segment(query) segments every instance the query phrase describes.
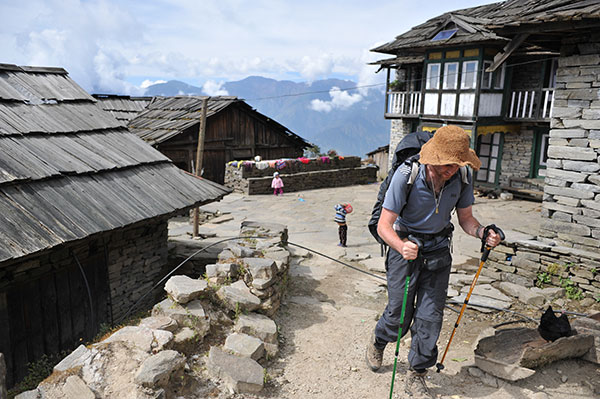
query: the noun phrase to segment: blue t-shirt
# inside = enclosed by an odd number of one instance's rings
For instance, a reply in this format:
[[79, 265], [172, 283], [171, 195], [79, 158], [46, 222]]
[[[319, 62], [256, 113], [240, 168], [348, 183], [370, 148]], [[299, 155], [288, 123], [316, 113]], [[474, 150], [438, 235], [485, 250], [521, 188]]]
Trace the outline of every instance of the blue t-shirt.
[[463, 189], [460, 170], [455, 173], [446, 183], [441, 194], [441, 199], [435, 195], [439, 201], [438, 211], [436, 215], [436, 204], [433, 192], [426, 182], [426, 166], [419, 163], [419, 170], [407, 199], [406, 196], [411, 168], [410, 164], [402, 164], [394, 173], [383, 203], [383, 208], [399, 214], [395, 224], [395, 229], [427, 234], [434, 234], [441, 231], [451, 223], [451, 213], [454, 208], [466, 208], [474, 203], [472, 179], [470, 171], [468, 173], [469, 184], [465, 184]]

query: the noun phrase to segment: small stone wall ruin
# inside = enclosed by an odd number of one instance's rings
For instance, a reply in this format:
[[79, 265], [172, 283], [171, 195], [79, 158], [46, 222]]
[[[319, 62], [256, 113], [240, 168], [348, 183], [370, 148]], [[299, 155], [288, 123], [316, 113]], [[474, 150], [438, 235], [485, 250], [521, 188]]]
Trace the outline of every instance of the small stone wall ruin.
[[164, 284], [168, 297], [154, 306], [151, 317], [144, 318], [135, 326], [125, 326], [99, 342], [87, 347], [82, 345], [55, 366], [54, 373], [34, 390], [17, 395], [16, 399], [53, 397], [76, 398], [101, 398], [134, 397], [142, 399], [175, 397], [191, 395], [195, 397], [217, 397], [220, 390], [241, 394], [261, 392], [264, 382], [264, 363], [278, 354], [277, 326], [271, 317], [278, 309], [287, 286], [290, 253], [287, 249], [287, 227], [276, 224], [264, 224], [246, 221], [242, 223], [240, 235], [246, 237], [229, 243], [219, 255], [218, 262], [207, 266], [205, 278], [195, 279], [182, 275], [174, 275]]
[[305, 163], [298, 159], [275, 160], [258, 162], [248, 161], [242, 161], [230, 163], [226, 166], [225, 175], [225, 186], [249, 195], [260, 194], [269, 194], [273, 192], [271, 185], [274, 171], [279, 172], [284, 184], [283, 192], [292, 192], [320, 188], [337, 187], [361, 184], [369, 184], [377, 181], [377, 168], [373, 166], [361, 166], [361, 161], [359, 157], [352, 156], [346, 157], [326, 157], [316, 158], [303, 158]]

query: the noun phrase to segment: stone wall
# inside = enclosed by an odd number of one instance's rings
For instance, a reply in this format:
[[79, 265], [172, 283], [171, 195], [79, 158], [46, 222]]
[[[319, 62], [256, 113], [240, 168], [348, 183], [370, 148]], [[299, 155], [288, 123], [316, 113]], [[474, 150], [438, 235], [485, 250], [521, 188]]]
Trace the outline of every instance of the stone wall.
[[[311, 189], [372, 183], [376, 181], [377, 167], [362, 167], [360, 157], [324, 157], [308, 159], [308, 163], [303, 163], [297, 160], [290, 160], [284, 161], [284, 166], [279, 168], [272, 166], [258, 168], [256, 162], [244, 161], [241, 166], [233, 164], [227, 165], [225, 173], [225, 185], [237, 191], [251, 195], [256, 194], [267, 194], [272, 193], [271, 183], [274, 171], [278, 171], [284, 183], [284, 192], [291, 192]], [[276, 161], [262, 161], [268, 164]]]
[[391, 121], [390, 135], [389, 146], [389, 151], [388, 164], [391, 168], [393, 157], [395, 153], [395, 150], [398, 144], [407, 134], [411, 133], [410, 128], [411, 124], [410, 121], [402, 119], [395, 119]]
[[[509, 185], [509, 179], [512, 177], [518, 177], [525, 178], [529, 177], [532, 153], [533, 137], [533, 131], [525, 126], [518, 132], [504, 135], [504, 141], [502, 158], [501, 163], [501, 171], [499, 181], [501, 185]], [[520, 187], [513, 183], [512, 187]]]
[[597, 33], [568, 39], [563, 44], [559, 60], [556, 81], [555, 99], [551, 123], [547, 170], [544, 191], [543, 211], [542, 215], [545, 219], [541, 225], [541, 237], [547, 241], [552, 241], [561, 246], [590, 251], [597, 253], [600, 246], [600, 178], [598, 174], [600, 167], [600, 55], [597, 50], [600, 46], [600, 37]]
[[[155, 283], [159, 280], [162, 266], [167, 264], [168, 252], [167, 240], [168, 236], [168, 229], [167, 220], [157, 220], [151, 223], [142, 224], [114, 232], [109, 238], [108, 247], [108, 269], [113, 321], [115, 321], [122, 317], [139, 298], [148, 292]], [[138, 309], [150, 307], [154, 302], [153, 295], [147, 295], [145, 299], [135, 307]]]
[[[576, 299], [587, 297], [600, 299], [600, 253], [579, 250], [548, 244], [528, 237], [518, 240], [518, 233], [508, 233], [506, 241], [492, 251], [486, 266], [482, 271], [482, 275], [486, 275], [500, 281], [507, 281], [525, 287], [545, 287], [552, 286], [565, 288], [567, 296]], [[517, 239], [510, 239], [516, 235]]]
[[[287, 175], [282, 173], [280, 176], [284, 183], [284, 192], [293, 192], [311, 189], [337, 187], [372, 183], [377, 181], [377, 169], [374, 165], [356, 168], [319, 171], [310, 172]], [[273, 192], [271, 185], [272, 177], [263, 177], [261, 178], [253, 178], [247, 179], [248, 185], [247, 194], [251, 195], [256, 194], [269, 194]]]

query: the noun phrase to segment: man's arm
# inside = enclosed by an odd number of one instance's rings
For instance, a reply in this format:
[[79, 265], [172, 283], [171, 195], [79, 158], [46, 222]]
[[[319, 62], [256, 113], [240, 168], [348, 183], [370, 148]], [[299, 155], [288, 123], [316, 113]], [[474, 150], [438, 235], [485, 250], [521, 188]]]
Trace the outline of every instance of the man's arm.
[[[484, 226], [480, 224], [478, 220], [473, 216], [472, 211], [472, 206], [469, 206], [465, 208], [457, 208], [457, 214], [460, 226], [466, 233], [479, 239], [481, 239], [483, 235], [484, 231]], [[497, 246], [501, 240], [500, 236], [490, 229], [486, 240], [486, 244], [492, 247]]]
[[418, 252], [418, 246], [414, 243], [410, 241], [401, 239], [393, 228], [393, 224], [399, 215], [387, 209], [382, 207], [381, 213], [377, 228], [378, 235], [393, 249], [400, 253], [405, 259], [410, 260], [416, 259]]

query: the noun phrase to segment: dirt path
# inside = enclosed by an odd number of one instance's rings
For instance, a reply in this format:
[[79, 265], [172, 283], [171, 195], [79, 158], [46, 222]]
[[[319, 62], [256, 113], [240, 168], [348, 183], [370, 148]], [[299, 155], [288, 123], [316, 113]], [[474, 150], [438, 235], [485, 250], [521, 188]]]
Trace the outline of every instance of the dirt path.
[[[392, 377], [393, 349], [392, 344], [386, 349], [383, 368], [377, 373], [371, 372], [364, 363], [365, 344], [386, 302], [385, 289], [380, 285], [384, 282], [316, 255], [306, 259], [295, 258], [291, 269], [290, 290], [276, 318], [281, 334], [281, 354], [267, 368], [269, 381], [262, 397], [279, 398], [387, 398]], [[308, 247], [337, 259], [345, 253], [365, 253], [375, 258], [380, 256], [379, 247], [369, 235], [366, 226], [377, 189], [375, 185], [287, 194], [283, 197], [263, 196], [246, 197], [235, 194], [209, 207], [231, 213], [235, 218], [222, 228], [234, 232], [242, 220], [272, 221], [288, 225], [289, 241]], [[578, 360], [556, 362], [538, 370], [532, 377], [510, 384], [494, 379], [485, 381], [471, 375], [468, 370], [473, 364], [473, 344], [480, 332], [489, 326], [512, 319], [510, 315], [495, 313], [483, 314], [474, 310], [466, 310], [445, 362], [446, 368], [442, 373], [429, 372], [428, 383], [436, 397], [444, 398], [598, 398], [600, 390], [600, 367]], [[484, 223], [496, 223], [503, 228], [521, 231], [537, 231], [540, 204], [519, 201], [507, 202], [477, 198], [474, 214]], [[470, 268], [477, 263], [479, 242], [459, 232], [455, 235], [454, 265], [459, 268]], [[355, 210], [349, 217], [348, 249], [337, 248], [337, 227], [333, 221], [333, 206], [340, 201], [351, 202]], [[407, 340], [401, 345], [395, 392], [402, 394], [408, 344]], [[443, 352], [457, 315], [447, 310], [439, 347]], [[515, 304], [515, 309], [536, 318], [538, 313]]]

